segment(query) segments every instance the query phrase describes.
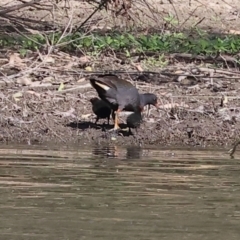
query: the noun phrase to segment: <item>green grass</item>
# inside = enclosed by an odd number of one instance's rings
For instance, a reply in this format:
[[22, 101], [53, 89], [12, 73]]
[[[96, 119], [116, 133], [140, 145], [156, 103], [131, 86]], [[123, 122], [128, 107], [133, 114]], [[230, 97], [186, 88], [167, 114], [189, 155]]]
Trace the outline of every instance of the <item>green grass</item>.
[[78, 33], [61, 38], [60, 32], [46, 36], [40, 35], [33, 35], [26, 37], [21, 36], [16, 38], [0, 38], [0, 47], [15, 47], [23, 53], [28, 49], [33, 50], [39, 48], [47, 43], [54, 45], [61, 50], [71, 52], [78, 50], [88, 53], [101, 52], [112, 50], [115, 51], [120, 51], [129, 57], [133, 54], [150, 52], [157, 53], [185, 53], [209, 55], [220, 53], [230, 54], [232, 55], [238, 53], [240, 50], [240, 37], [235, 35], [223, 36], [217, 36], [205, 34], [196, 33], [194, 37], [190, 37], [186, 34], [182, 33], [173, 33], [158, 35], [160, 34], [142, 35], [135, 36], [129, 33], [114, 33], [102, 35], [98, 34], [93, 34], [88, 36]]

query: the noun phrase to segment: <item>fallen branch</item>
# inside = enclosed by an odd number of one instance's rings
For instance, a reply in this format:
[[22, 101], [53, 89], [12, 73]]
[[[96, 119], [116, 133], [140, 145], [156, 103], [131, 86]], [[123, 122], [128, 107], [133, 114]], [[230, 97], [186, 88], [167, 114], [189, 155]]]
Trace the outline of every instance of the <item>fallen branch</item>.
[[8, 8], [2, 11], [0, 11], [0, 16], [2, 16], [6, 15], [6, 14], [14, 11], [19, 10], [26, 7], [31, 6], [32, 6], [37, 3], [41, 2], [43, 0], [32, 0], [32, 1], [21, 4], [14, 6]]

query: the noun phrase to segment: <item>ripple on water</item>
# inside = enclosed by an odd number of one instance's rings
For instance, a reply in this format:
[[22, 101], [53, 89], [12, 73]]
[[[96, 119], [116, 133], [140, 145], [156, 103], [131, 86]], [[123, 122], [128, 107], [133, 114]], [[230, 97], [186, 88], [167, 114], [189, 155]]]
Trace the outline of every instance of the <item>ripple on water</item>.
[[240, 181], [239, 166], [239, 159], [230, 159], [224, 151], [208, 150], [160, 149], [133, 147], [126, 148], [115, 146], [85, 146], [57, 148], [32, 146], [27, 148], [23, 146], [18, 146], [14, 148], [8, 147], [0, 149], [0, 187], [1, 191], [0, 206], [1, 210], [0, 227], [0, 239], [118, 239], [202, 239], [239, 239], [240, 234], [239, 225], [239, 217], [240, 209], [239, 202], [240, 196], [239, 185]]

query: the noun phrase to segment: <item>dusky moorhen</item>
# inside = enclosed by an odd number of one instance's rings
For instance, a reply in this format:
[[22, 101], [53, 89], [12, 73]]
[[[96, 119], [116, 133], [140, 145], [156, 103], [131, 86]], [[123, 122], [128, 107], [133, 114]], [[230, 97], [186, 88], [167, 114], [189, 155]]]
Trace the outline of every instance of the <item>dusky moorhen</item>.
[[151, 93], [142, 93], [144, 94], [140, 94], [140, 98], [141, 104], [144, 108], [147, 104], [148, 107], [147, 112], [147, 116], [149, 116], [150, 106], [151, 105], [152, 105], [158, 108], [158, 104], [157, 97], [155, 94]]
[[126, 120], [127, 127], [129, 128], [129, 133], [132, 133], [131, 129], [136, 129], [137, 132], [137, 130], [140, 126], [140, 125], [142, 122], [143, 121], [142, 116], [140, 113], [133, 113], [129, 115]]
[[95, 98], [91, 98], [90, 101], [92, 105], [92, 110], [96, 116], [96, 120], [95, 123], [96, 125], [99, 119], [103, 119], [107, 118], [108, 122], [108, 126], [109, 124], [110, 116], [112, 111], [109, 105], [104, 101], [98, 98], [94, 97]]
[[113, 116], [114, 120], [114, 130], [119, 130], [118, 117], [118, 113], [123, 110], [130, 111], [141, 114], [145, 105], [152, 104], [157, 107], [157, 102], [155, 102], [154, 94], [139, 94], [139, 93], [136, 87], [132, 85], [129, 81], [124, 80], [113, 74], [105, 74], [103, 75], [94, 76], [90, 77], [90, 82], [93, 87], [97, 92], [100, 98], [109, 104], [114, 112]]

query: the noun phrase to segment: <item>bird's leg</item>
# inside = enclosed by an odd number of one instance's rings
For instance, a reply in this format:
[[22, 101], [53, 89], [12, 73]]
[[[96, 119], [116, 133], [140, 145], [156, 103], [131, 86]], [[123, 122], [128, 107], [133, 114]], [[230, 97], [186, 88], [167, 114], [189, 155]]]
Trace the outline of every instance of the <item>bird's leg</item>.
[[114, 121], [114, 128], [109, 131], [116, 131], [120, 129], [118, 122], [118, 113], [121, 112], [121, 109], [118, 109], [118, 110], [112, 113], [112, 117]]
[[149, 117], [150, 113], [150, 104], [148, 104], [147, 109], [147, 117]]
[[111, 113], [112, 117], [114, 123], [115, 122], [115, 118], [116, 114], [115, 116], [115, 111], [112, 110], [112, 115]]
[[133, 135], [131, 128], [129, 126], [128, 131], [129, 136], [130, 135]]
[[99, 119], [98, 117], [97, 117], [94, 124], [98, 124], [97, 123]]
[[114, 129], [115, 131], [119, 129], [120, 129], [118, 121], [118, 115], [121, 111], [121, 109], [118, 109], [115, 113], [115, 118], [114, 125]]

